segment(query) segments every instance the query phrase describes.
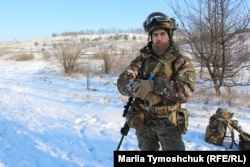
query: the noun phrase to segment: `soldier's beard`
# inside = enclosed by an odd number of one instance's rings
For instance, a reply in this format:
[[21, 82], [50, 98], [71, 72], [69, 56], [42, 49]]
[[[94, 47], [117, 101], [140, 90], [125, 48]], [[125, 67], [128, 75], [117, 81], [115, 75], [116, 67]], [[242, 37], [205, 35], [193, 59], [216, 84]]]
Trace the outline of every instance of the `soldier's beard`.
[[152, 49], [157, 56], [161, 56], [165, 54], [166, 51], [170, 44], [168, 41], [167, 43], [155, 44], [153, 42], [152, 47]]

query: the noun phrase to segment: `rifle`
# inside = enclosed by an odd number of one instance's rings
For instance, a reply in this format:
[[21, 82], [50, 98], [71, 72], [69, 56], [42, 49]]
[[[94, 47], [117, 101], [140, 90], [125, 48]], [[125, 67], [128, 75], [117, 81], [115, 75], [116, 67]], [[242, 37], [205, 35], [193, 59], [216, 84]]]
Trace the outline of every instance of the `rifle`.
[[[117, 152], [118, 151], [125, 135], [126, 137], [128, 133], [130, 128], [128, 124], [126, 123], [128, 122], [125, 122], [123, 127], [121, 128], [121, 132], [122, 136], [117, 148]], [[131, 106], [132, 102], [134, 99], [133, 97], [129, 97], [129, 99], [127, 103], [124, 107], [125, 108], [123, 112], [123, 117], [125, 117], [129, 110]], [[154, 69], [152, 73], [148, 76], [148, 80], [153, 80], [154, 76], [157, 71], [159, 71], [159, 70], [162, 65], [162, 64], [163, 63], [159, 62]]]
[[[119, 143], [117, 148], [116, 150], [118, 151], [120, 147], [123, 140], [124, 136], [127, 136], [128, 133], [130, 128], [126, 121], [125, 121], [124, 125], [121, 129], [120, 131], [122, 135], [122, 136]], [[128, 112], [129, 112], [132, 102], [134, 99], [133, 97], [129, 97], [128, 101], [126, 105], [124, 107], [123, 115], [121, 116], [125, 117]]]
[[246, 133], [248, 132], [243, 131], [241, 127], [234, 124], [231, 124], [231, 125], [239, 134], [239, 146], [241, 150], [250, 150], [250, 134]]

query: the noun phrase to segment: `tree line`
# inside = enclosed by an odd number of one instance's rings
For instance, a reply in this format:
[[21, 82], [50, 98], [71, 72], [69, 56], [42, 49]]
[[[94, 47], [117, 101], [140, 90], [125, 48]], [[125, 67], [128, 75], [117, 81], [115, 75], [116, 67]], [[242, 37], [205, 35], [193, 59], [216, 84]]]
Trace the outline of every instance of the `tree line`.
[[[172, 8], [177, 18], [178, 24], [178, 33], [182, 34], [182, 44], [181, 46], [184, 51], [194, 57], [195, 63], [200, 69], [197, 73], [199, 76], [202, 82], [209, 82], [213, 84], [214, 91], [217, 95], [221, 95], [221, 89], [225, 88], [230, 92], [231, 87], [240, 86], [246, 86], [250, 85], [250, 78], [245, 76], [245, 72], [250, 73], [250, 63], [249, 35], [250, 11], [246, 0], [186, 0], [181, 2], [185, 5], [179, 5], [179, 0], [171, 0], [168, 5]], [[104, 34], [120, 33], [125, 32], [144, 33], [143, 29], [132, 29], [128, 31], [113, 29], [107, 30], [101, 29], [97, 32], [91, 31], [89, 30], [77, 32], [66, 32], [60, 35], [64, 35], [95, 34], [95, 33]], [[102, 48], [99, 54], [102, 54], [105, 66], [105, 72], [109, 73], [112, 67], [111, 64], [113, 62], [111, 57], [114, 50], [114, 47], [110, 45], [104, 49]], [[60, 47], [60, 53], [62, 60], [66, 61], [65, 56], [65, 50], [77, 46], [74, 42], [72, 46], [63, 44], [56, 46], [58, 52]], [[80, 53], [80, 52], [76, 50], [74, 54], [70, 53], [69, 55], [74, 55], [76, 59]], [[65, 67], [65, 72], [70, 71], [71, 67]], [[64, 65], [70, 66], [68, 62], [61, 63]], [[69, 61], [74, 64], [76, 62], [69, 58]], [[204, 77], [205, 72], [208, 73], [209, 77]], [[78, 45], [77, 49], [81, 48]], [[56, 36], [57, 34], [52, 35]]]

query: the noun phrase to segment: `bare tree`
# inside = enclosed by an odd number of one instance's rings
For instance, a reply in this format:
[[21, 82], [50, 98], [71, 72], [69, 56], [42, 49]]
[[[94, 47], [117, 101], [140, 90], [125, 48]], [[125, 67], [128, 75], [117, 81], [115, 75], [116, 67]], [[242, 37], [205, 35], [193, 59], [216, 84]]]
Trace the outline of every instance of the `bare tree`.
[[106, 47], [104, 45], [98, 49], [101, 51], [99, 51], [98, 56], [101, 57], [104, 63], [104, 72], [107, 74], [111, 73], [111, 70], [115, 60], [114, 57], [113, 52], [114, 54], [116, 49], [114, 45], [110, 45]]
[[250, 20], [249, 9], [246, 0], [184, 0], [185, 5], [181, 6], [179, 5], [178, 1], [172, 1], [169, 3], [180, 22], [179, 26], [186, 37], [189, 46], [189, 50], [184, 50], [195, 56], [196, 60], [200, 63], [201, 71], [202, 73], [204, 67], [206, 68], [213, 83], [214, 88], [217, 95], [221, 95], [221, 87], [225, 87], [229, 88], [234, 86], [245, 85], [249, 85], [249, 80], [243, 80], [242, 74], [244, 70], [249, 70], [249, 53], [247, 41], [249, 38], [249, 32], [243, 34], [249, 25]]
[[71, 75], [79, 60], [83, 50], [85, 47], [85, 45], [80, 41], [73, 39], [65, 39], [64, 41], [53, 45], [54, 52], [56, 55], [61, 65], [63, 66], [64, 70], [65, 73]]

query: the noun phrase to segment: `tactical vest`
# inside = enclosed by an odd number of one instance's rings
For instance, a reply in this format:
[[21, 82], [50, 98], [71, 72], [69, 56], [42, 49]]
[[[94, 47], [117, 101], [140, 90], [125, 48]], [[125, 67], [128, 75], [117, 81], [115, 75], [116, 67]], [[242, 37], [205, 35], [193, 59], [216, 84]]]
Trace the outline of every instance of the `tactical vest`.
[[[163, 77], [168, 79], [172, 79], [174, 76], [174, 69], [173, 62], [178, 58], [179, 54], [174, 54], [175, 52], [174, 53], [175, 50], [170, 47], [170, 49], [166, 52], [165, 56], [160, 59], [151, 52], [149, 48], [145, 48], [141, 51], [142, 61], [142, 65], [141, 70], [139, 73], [140, 78], [144, 79], [148, 79], [150, 75], [152, 75], [156, 78], [159, 77]], [[154, 117], [159, 118], [166, 118], [166, 117], [170, 118], [172, 123], [176, 124], [176, 114], [173, 114], [180, 109], [180, 104], [168, 100], [164, 98], [163, 97], [161, 103], [156, 105], [152, 107], [152, 112], [150, 113], [153, 113]]]
[[173, 63], [177, 58], [178, 57], [174, 54], [173, 53], [172, 49], [169, 49], [164, 57], [165, 58], [160, 59], [158, 58], [152, 53], [147, 49], [145, 49], [141, 51], [142, 61], [143, 61], [141, 70], [139, 74], [143, 79], [147, 79], [150, 75], [150, 74], [155, 76], [153, 77], [163, 77], [169, 79], [171, 79], [172, 78], [174, 74], [174, 70]]

